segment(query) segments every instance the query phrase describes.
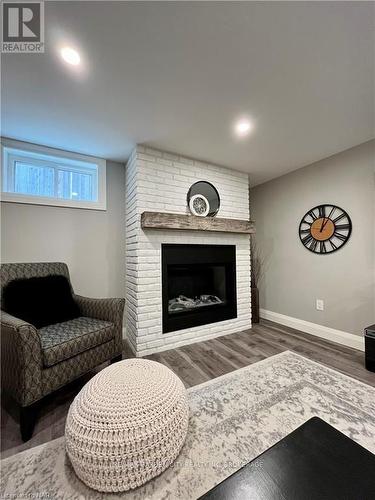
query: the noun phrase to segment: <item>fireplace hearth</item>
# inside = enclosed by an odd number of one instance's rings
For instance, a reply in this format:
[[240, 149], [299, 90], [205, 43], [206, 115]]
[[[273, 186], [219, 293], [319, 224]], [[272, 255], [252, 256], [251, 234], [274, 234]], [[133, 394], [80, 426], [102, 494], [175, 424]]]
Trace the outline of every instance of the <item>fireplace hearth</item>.
[[191, 327], [203, 325], [237, 317], [236, 280], [236, 250], [234, 245], [194, 245], [162, 244], [162, 284], [163, 306], [163, 333], [175, 331]]

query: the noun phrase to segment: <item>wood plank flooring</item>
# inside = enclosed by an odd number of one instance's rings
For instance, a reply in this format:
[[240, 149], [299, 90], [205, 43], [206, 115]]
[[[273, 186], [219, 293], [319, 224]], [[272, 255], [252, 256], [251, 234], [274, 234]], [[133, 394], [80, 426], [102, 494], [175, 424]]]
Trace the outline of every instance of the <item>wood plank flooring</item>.
[[[251, 330], [229, 335], [152, 355], [148, 357], [169, 367], [182, 379], [186, 387], [190, 387], [284, 351], [291, 350], [308, 358], [326, 365], [343, 373], [375, 387], [375, 375], [364, 368], [364, 353], [336, 344], [263, 319], [260, 324], [254, 325]], [[16, 408], [4, 398], [1, 415], [1, 457], [5, 458], [18, 452], [49, 441], [63, 435], [67, 411], [74, 397], [95, 372], [93, 372], [50, 396], [43, 403], [32, 439], [26, 443], [22, 443], [19, 434]], [[128, 349], [124, 350], [124, 358], [133, 357]]]

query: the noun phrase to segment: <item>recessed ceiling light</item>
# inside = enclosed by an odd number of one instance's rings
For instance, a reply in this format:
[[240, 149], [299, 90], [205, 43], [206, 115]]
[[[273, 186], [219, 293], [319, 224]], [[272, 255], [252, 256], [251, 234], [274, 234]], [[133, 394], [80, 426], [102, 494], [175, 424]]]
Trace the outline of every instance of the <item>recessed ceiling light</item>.
[[240, 137], [244, 137], [248, 135], [251, 131], [253, 127], [252, 123], [247, 119], [244, 118], [239, 120], [235, 123], [235, 127], [234, 127], [236, 135]]
[[69, 64], [76, 66], [76, 65], [80, 64], [80, 56], [78, 52], [74, 49], [70, 47], [63, 47], [60, 52], [61, 56], [64, 60], [66, 62]]

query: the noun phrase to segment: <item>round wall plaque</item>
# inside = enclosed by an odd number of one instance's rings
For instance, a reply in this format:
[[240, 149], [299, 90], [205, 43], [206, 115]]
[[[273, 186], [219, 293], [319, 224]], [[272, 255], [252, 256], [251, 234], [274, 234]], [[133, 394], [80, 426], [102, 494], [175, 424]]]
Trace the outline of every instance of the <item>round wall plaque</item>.
[[194, 194], [190, 199], [189, 204], [189, 208], [192, 214], [196, 216], [199, 216], [204, 217], [208, 215], [210, 208], [209, 202], [208, 201], [203, 195], [199, 194]]

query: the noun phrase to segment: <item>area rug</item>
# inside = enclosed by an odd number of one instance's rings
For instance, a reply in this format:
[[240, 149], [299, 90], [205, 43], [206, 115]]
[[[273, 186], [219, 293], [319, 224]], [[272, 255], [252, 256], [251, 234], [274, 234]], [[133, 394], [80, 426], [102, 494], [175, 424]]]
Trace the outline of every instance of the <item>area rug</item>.
[[32, 498], [60, 500], [158, 499], [195, 499], [288, 434], [314, 415], [318, 416], [369, 450], [375, 453], [375, 389], [358, 381], [294, 353], [287, 351], [192, 388], [188, 391], [191, 416], [187, 440], [179, 457], [172, 467], [139, 489], [124, 494], [101, 494], [86, 487], [75, 475], [65, 454], [64, 437], [20, 453], [2, 461], [2, 479], [1, 498]]

